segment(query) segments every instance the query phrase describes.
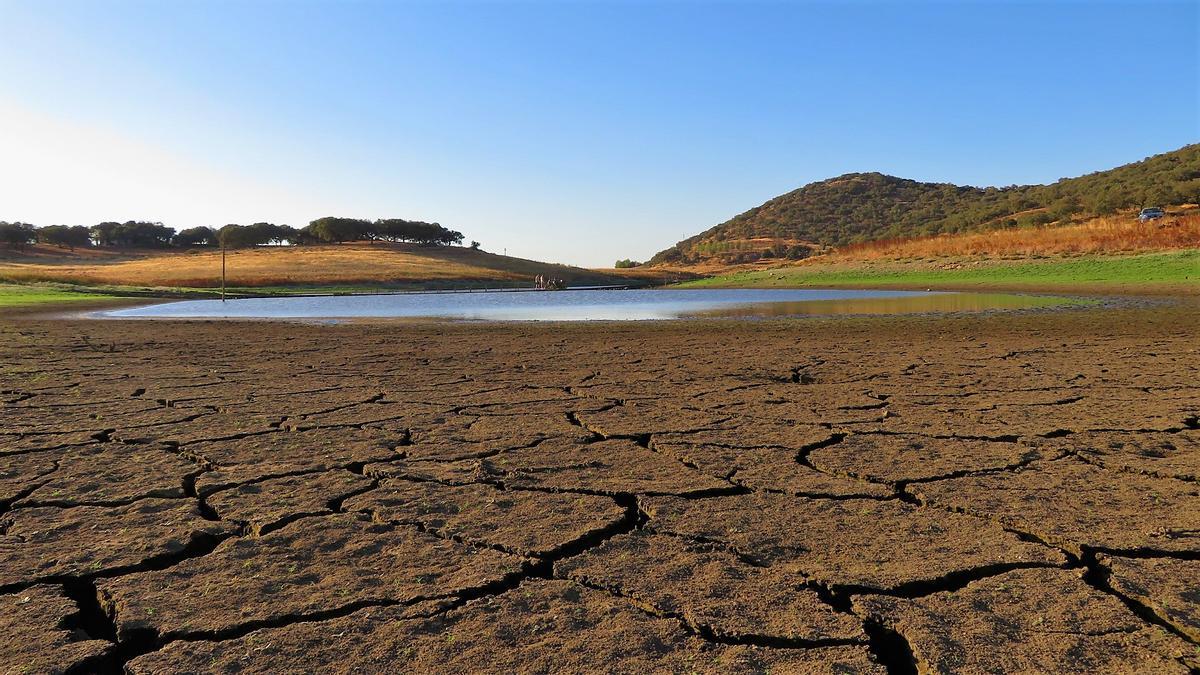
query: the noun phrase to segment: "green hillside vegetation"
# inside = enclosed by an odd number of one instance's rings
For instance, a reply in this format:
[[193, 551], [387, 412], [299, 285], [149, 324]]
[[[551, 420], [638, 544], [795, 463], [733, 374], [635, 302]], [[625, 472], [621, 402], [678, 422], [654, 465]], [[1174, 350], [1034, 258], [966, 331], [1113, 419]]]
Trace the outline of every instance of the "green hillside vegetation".
[[773, 199], [653, 256], [651, 263], [694, 263], [717, 255], [732, 256], [743, 262], [762, 257], [781, 257], [777, 245], [745, 246], [749, 240], [795, 242], [810, 242], [812, 249], [885, 239], [904, 238], [996, 228], [1039, 225], [1075, 217], [1104, 215], [1132, 207], [1200, 202], [1200, 143], [1120, 167], [1075, 178], [1064, 178], [1053, 184], [981, 188], [943, 183], [926, 183], [874, 173], [853, 173], [813, 183]]

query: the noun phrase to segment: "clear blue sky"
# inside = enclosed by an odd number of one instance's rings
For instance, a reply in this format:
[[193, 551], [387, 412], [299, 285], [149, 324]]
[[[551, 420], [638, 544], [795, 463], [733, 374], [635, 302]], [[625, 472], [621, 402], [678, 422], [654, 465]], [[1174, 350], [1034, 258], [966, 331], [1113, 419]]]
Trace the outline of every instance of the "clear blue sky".
[[110, 219], [152, 219], [177, 227], [265, 220], [299, 226], [322, 215], [438, 220], [497, 252], [588, 265], [611, 264], [618, 256], [639, 259], [798, 185], [847, 172], [876, 170], [905, 177], [982, 185], [1045, 182], [1118, 165], [1200, 140], [1200, 2], [903, 2], [849, 3], [545, 2], [507, 3], [87, 1], [0, 1], [0, 219], [84, 225]]

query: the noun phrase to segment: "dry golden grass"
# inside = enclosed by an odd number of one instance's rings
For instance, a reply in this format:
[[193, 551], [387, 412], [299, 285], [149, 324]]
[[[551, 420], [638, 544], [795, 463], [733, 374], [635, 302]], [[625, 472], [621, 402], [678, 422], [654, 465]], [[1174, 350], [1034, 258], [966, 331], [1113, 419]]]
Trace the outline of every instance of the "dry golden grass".
[[1102, 217], [1075, 224], [993, 230], [984, 232], [899, 240], [884, 240], [848, 246], [834, 252], [831, 257], [839, 259], [858, 260], [977, 256], [1001, 257], [1098, 253], [1131, 253], [1200, 248], [1200, 213], [1193, 211], [1185, 215], [1176, 215], [1143, 224], [1130, 215]]
[[[463, 248], [425, 248], [408, 245], [380, 243], [357, 243], [352, 244], [294, 247], [276, 247], [229, 251], [227, 261], [228, 285], [252, 287], [290, 285], [409, 283], [449, 281], [522, 281], [540, 273], [556, 275], [573, 283], [618, 283], [611, 277], [581, 269], [495, 255]], [[212, 288], [220, 285], [221, 252], [207, 249], [193, 252], [163, 252], [135, 258], [106, 262], [79, 259], [0, 261], [0, 279], [19, 282], [48, 281], [80, 284]]]

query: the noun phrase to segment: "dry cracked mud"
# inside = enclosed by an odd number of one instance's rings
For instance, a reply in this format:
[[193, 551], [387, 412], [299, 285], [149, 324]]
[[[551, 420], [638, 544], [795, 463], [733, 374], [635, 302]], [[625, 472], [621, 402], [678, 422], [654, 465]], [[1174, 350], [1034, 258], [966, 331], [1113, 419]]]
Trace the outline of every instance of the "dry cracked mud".
[[238, 672], [741, 672], [866, 673], [953, 672], [1196, 672], [1200, 642], [1200, 302], [1168, 300], [1086, 311], [883, 319], [563, 325], [358, 323], [340, 324], [102, 321], [26, 316], [0, 318], [0, 605], [0, 672], [127, 673]]
[[1118, 599], [1087, 585], [1073, 569], [1018, 570], [975, 582], [954, 592], [944, 592], [913, 599], [865, 595], [855, 600], [855, 609], [896, 631], [911, 646], [919, 671], [949, 673], [1038, 672], [1101, 673], [1188, 673], [1188, 662], [1195, 662], [1195, 647], [1160, 628], [1147, 625]]
[[299, 624], [255, 632], [237, 640], [219, 642], [175, 643], [157, 653], [135, 659], [129, 666], [133, 675], [172, 672], [369, 672], [387, 663], [387, 669], [406, 672], [534, 672], [589, 673], [609, 669], [622, 672], [729, 672], [884, 673], [884, 669], [873, 661], [865, 646], [841, 646], [796, 650], [709, 643], [687, 632], [674, 620], [653, 617], [610, 595], [564, 581], [534, 579], [501, 595], [486, 597], [458, 609], [424, 619], [405, 619], [380, 610], [361, 612], [335, 621]]
[[346, 499], [373, 488], [376, 483], [369, 478], [348, 471], [334, 469], [240, 484], [207, 496], [206, 503], [220, 519], [241, 523], [250, 534], [262, 534], [301, 517], [334, 513]]
[[195, 502], [181, 499], [145, 499], [122, 506], [39, 507], [17, 508], [0, 517], [0, 588], [16, 587], [43, 580], [90, 577], [135, 569], [155, 561], [184, 553], [230, 533], [230, 524], [206, 520]]
[[195, 463], [179, 456], [162, 446], [105, 443], [86, 446], [58, 454], [57, 468], [41, 485], [18, 500], [16, 505], [115, 505], [149, 497], [177, 498], [184, 496], [184, 481], [199, 470]]
[[1200, 641], [1200, 560], [1161, 558], [1132, 558], [1113, 556], [1101, 556], [1101, 564], [1109, 571], [1108, 583], [1119, 592], [1149, 609], [1191, 640]]
[[96, 663], [114, 646], [104, 639], [93, 639], [77, 626], [70, 625], [78, 616], [79, 610], [74, 600], [66, 596], [61, 587], [39, 585], [14, 593], [0, 596], [0, 632], [5, 636], [0, 645], [0, 662], [7, 673], [64, 673], [83, 670]]
[[681, 616], [694, 630], [726, 640], [788, 641], [794, 643], [867, 642], [861, 621], [848, 613], [840, 613], [821, 599], [817, 591], [807, 587], [805, 576], [785, 569], [749, 565], [731, 553], [707, 544], [690, 542], [678, 537], [651, 534], [643, 530], [621, 535], [558, 565], [555, 571], [590, 587], [599, 587], [632, 599], [656, 613]]
[[854, 434], [837, 443], [813, 450], [808, 457], [813, 466], [829, 473], [846, 475], [874, 482], [904, 483], [950, 477], [957, 474], [1014, 468], [1046, 455], [1037, 448], [1018, 443], [956, 438], [936, 438], [905, 434]]
[[97, 587], [105, 604], [116, 617], [119, 637], [147, 629], [168, 637], [224, 635], [278, 621], [285, 617], [308, 617], [369, 604], [405, 604], [450, 596], [496, 584], [520, 572], [525, 565], [521, 558], [486, 549], [478, 549], [404, 527], [373, 523], [347, 513], [304, 520], [258, 538], [235, 538], [223, 543], [208, 555], [181, 562], [169, 569], [143, 572], [100, 582]]
[[1056, 550], [1024, 540], [985, 519], [933, 509], [923, 509], [902, 502], [865, 499], [815, 499], [766, 493], [749, 494], [698, 500], [655, 496], [644, 501], [648, 529], [700, 541], [721, 543], [756, 562], [793, 570], [831, 587], [892, 591], [927, 586], [977, 570], [1066, 563], [1065, 557]]
[[918, 484], [912, 490], [922, 501], [998, 520], [1013, 528], [1079, 554], [1086, 548], [1114, 551], [1149, 550], [1200, 553], [1200, 484], [1119, 472], [1111, 472], [1068, 456], [1057, 460], [1036, 462], [1010, 472], [989, 473]]
[[1200, 431], [1188, 430], [1176, 433], [1098, 432], [1073, 435], [1058, 440], [1064, 450], [1076, 453], [1083, 460], [1107, 468], [1112, 468], [1159, 477], [1174, 478], [1191, 481], [1200, 481]]
[[566, 493], [544, 493], [514, 490], [501, 490], [488, 485], [469, 485], [455, 486], [400, 480], [384, 480], [377, 490], [351, 498], [342, 504], [346, 511], [367, 511], [379, 522], [412, 524], [448, 537], [476, 544], [495, 547], [521, 556], [546, 556], [572, 543], [616, 527], [627, 517], [627, 511], [609, 497]]

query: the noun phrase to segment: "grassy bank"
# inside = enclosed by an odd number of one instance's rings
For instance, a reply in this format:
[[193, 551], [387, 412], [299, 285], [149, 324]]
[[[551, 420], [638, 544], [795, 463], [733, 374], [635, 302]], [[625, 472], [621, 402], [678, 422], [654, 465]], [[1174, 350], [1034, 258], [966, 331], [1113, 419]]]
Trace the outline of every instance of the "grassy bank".
[[86, 293], [52, 287], [0, 284], [0, 309], [7, 308], [24, 308], [38, 305], [83, 303], [114, 300], [118, 296], [100, 293]]
[[935, 261], [882, 261], [864, 260], [833, 262], [816, 261], [790, 266], [733, 273], [679, 284], [683, 288], [756, 287], [883, 287], [906, 288], [1029, 290], [1131, 293], [1200, 293], [1200, 249], [1182, 251], [1125, 256], [1088, 256], [1009, 260], [961, 259], [943, 259]]

